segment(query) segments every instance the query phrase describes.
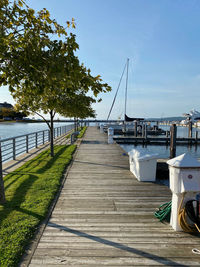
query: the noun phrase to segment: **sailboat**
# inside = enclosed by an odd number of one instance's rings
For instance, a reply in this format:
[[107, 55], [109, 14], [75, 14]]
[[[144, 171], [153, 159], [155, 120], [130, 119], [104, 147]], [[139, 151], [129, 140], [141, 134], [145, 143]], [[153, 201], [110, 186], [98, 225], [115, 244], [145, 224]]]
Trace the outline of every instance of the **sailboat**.
[[[107, 127], [111, 126], [114, 128], [115, 132], [115, 134], [124, 134], [133, 135], [135, 131], [135, 124], [140, 133], [141, 131], [142, 133], [142, 126], [144, 119], [145, 118], [130, 117], [126, 114], [127, 112], [127, 99], [128, 83], [128, 79], [129, 63], [129, 59], [127, 59], [127, 61], [124, 67], [122, 74], [120, 78], [119, 84], [114, 97], [107, 119], [107, 122], [109, 118], [116, 99], [119, 89], [123, 76], [126, 69], [126, 79], [125, 94], [124, 113], [124, 117], [123, 124], [107, 125]], [[149, 129], [148, 133], [155, 135], [156, 134], [163, 134], [166, 132], [158, 128], [158, 126], [152, 127], [154, 128], [149, 127]]]
[[127, 106], [127, 95], [128, 83], [128, 79], [129, 63], [129, 58], [128, 58], [123, 70], [119, 83], [118, 87], [113, 100], [109, 113], [107, 119], [108, 120], [109, 118], [113, 107], [118, 93], [121, 82], [125, 71], [126, 69], [126, 81], [125, 94], [125, 98], [124, 115], [124, 125], [125, 123], [125, 122], [140, 121], [144, 120], [144, 118], [140, 118], [132, 117], [127, 116], [126, 112]]

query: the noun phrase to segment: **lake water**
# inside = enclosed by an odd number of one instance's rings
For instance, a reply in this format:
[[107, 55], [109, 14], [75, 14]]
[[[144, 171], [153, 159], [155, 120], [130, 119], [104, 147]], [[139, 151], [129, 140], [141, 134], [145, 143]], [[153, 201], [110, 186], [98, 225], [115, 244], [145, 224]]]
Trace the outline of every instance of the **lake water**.
[[[140, 145], [136, 145], [132, 144], [130, 145], [122, 144], [124, 145], [119, 145], [127, 152], [128, 152], [135, 148], [136, 148], [148, 151], [151, 153], [155, 153], [159, 154], [159, 158], [169, 158], [170, 152], [170, 146], [162, 145], [146, 145], [148, 146]], [[184, 153], [188, 152], [193, 156], [197, 158], [200, 158], [200, 145], [195, 146], [195, 145], [189, 146], [191, 145], [177, 145], [176, 148], [176, 156], [178, 156]], [[177, 137], [188, 137], [188, 128], [186, 127], [177, 126]], [[200, 139], [200, 129], [196, 128], [193, 128], [193, 137], [195, 136], [195, 132], [197, 131], [199, 132], [198, 135]], [[170, 126], [162, 126], [162, 125], [159, 127], [165, 130], [170, 130]]]
[[[46, 123], [19, 123], [21, 122], [13, 123], [8, 123], [4, 122], [6, 123], [0, 123], [0, 138], [2, 139], [16, 136], [23, 135], [34, 132], [48, 129], [48, 127]], [[71, 124], [72, 123], [54, 123], [54, 127], [58, 127]]]
[[[48, 129], [47, 123], [8, 123], [4, 122], [6, 123], [0, 123], [0, 138], [2, 139], [34, 132], [42, 130]], [[153, 153], [157, 153], [159, 154], [159, 158], [169, 158], [169, 146], [167, 147], [164, 145], [148, 145], [145, 147], [142, 145], [121, 145], [126, 152], [128, 152], [134, 148], [144, 149], [149, 151]], [[196, 146], [186, 146], [188, 145], [180, 146], [178, 145], [176, 149], [176, 154], [177, 156], [187, 152], [189, 152], [195, 157], [200, 157], [200, 145]], [[186, 127], [182, 127], [178, 126], [177, 129], [177, 137], [187, 137], [188, 135], [188, 128]], [[54, 123], [54, 127], [57, 127], [72, 124], [70, 123]], [[198, 130], [199, 134], [198, 136], [200, 137], [200, 129], [194, 128], [193, 129], [193, 136], [195, 136], [195, 132]], [[170, 126], [161, 126], [159, 127], [165, 130], [170, 130]]]

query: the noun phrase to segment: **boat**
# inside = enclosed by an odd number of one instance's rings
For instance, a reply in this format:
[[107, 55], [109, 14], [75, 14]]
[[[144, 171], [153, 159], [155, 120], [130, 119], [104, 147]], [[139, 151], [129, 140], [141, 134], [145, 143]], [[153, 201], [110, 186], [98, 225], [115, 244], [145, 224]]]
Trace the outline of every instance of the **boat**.
[[183, 116], [187, 118], [183, 120], [179, 123], [182, 125], [187, 125], [191, 122], [194, 123], [198, 121], [199, 119], [200, 121], [200, 112], [196, 111], [198, 110], [193, 109], [188, 113], [184, 113]]
[[[135, 128], [137, 128], [137, 133], [138, 135], [142, 135], [142, 129], [145, 122], [144, 118], [133, 117], [129, 117], [127, 114], [127, 103], [128, 75], [129, 63], [129, 59], [127, 59], [127, 61], [123, 70], [118, 87], [113, 100], [107, 119], [108, 120], [110, 116], [113, 107], [118, 93], [121, 82], [126, 69], [127, 76], [126, 74], [125, 100], [124, 113], [124, 118], [123, 123], [112, 125], [114, 124], [105, 124], [104, 127], [104, 131], [107, 132], [108, 127], [112, 127], [114, 130], [114, 134], [119, 135], [134, 135], [135, 133]], [[159, 135], [166, 134], [166, 131], [165, 131], [161, 129], [156, 125], [152, 126], [151, 125], [147, 125], [147, 134], [150, 135]]]

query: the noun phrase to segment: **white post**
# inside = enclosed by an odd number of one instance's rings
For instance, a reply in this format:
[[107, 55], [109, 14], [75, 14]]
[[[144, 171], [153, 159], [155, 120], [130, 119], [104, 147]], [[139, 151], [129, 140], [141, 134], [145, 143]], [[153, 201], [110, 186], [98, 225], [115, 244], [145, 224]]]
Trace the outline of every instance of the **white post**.
[[108, 128], [108, 144], [113, 144], [114, 142], [113, 137], [114, 133], [114, 129], [112, 128]]
[[181, 207], [184, 207], [187, 201], [192, 199], [196, 199], [196, 195], [200, 192], [200, 162], [199, 162], [189, 154], [185, 153], [168, 161], [167, 162], [169, 166], [170, 180], [170, 188], [172, 192], [172, 198], [171, 215], [170, 224], [175, 231], [183, 231], [178, 221], [180, 205], [182, 203]]
[[103, 130], [103, 124], [100, 124], [100, 133], [101, 133], [105, 132]]

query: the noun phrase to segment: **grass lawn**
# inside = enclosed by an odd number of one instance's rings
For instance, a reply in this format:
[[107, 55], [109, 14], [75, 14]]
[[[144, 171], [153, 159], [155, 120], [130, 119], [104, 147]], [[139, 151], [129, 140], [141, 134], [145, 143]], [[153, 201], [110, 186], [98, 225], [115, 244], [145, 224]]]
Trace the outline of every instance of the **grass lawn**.
[[76, 146], [74, 145], [69, 146], [63, 145], [55, 146], [55, 157], [51, 159], [49, 150], [43, 152], [36, 157], [25, 164], [12, 173], [5, 176], [4, 179], [6, 194], [6, 205], [0, 205], [0, 267], [17, 266], [18, 263], [24, 251], [25, 247], [33, 236], [38, 225], [45, 217], [48, 211], [48, 209], [58, 190], [62, 180], [64, 171], [71, 160], [73, 152], [75, 151]]
[[87, 128], [85, 125], [80, 131], [79, 135], [76, 137], [81, 138], [82, 138]]

